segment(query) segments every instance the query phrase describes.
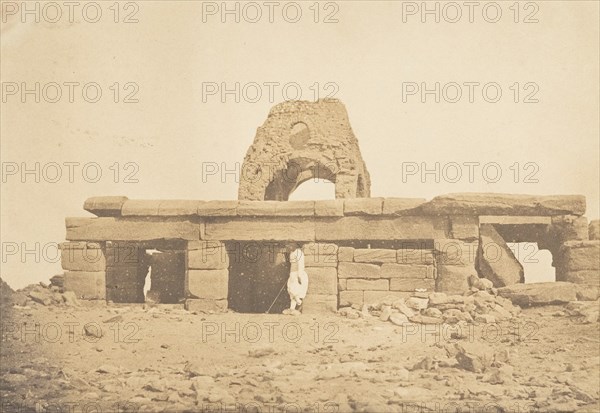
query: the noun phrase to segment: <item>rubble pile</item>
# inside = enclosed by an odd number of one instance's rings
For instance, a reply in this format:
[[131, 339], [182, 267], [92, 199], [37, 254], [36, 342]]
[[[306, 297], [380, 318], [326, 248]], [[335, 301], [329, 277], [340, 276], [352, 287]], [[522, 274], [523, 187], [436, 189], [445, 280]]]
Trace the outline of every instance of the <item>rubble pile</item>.
[[578, 317], [581, 322], [591, 323], [599, 321], [599, 307], [600, 301], [577, 301], [574, 291], [572, 295], [572, 301], [568, 300], [560, 302], [553, 300], [546, 302], [540, 299], [540, 292], [547, 289], [547, 284], [560, 284], [557, 283], [519, 284], [527, 288], [520, 288], [520, 294], [510, 294], [508, 290], [494, 288], [489, 280], [475, 277], [471, 277], [470, 281], [471, 289], [463, 295], [450, 295], [439, 292], [416, 291], [407, 298], [399, 298], [395, 296], [387, 296], [376, 302], [362, 305], [341, 308], [338, 313], [346, 317], [353, 319], [363, 318], [368, 319], [377, 318], [381, 321], [388, 321], [396, 325], [401, 325], [409, 323], [424, 324], [447, 324], [468, 323], [485, 324], [501, 322], [513, 319], [520, 313], [521, 309], [520, 305], [524, 307], [530, 306], [532, 302], [536, 305], [556, 304], [561, 303], [566, 304], [564, 315]]
[[[52, 277], [50, 286], [42, 282], [38, 284], [32, 284], [22, 289], [11, 293], [8, 299], [12, 305], [24, 307], [35, 305], [51, 306], [55, 305], [78, 306], [80, 305], [74, 292], [70, 291], [66, 291], [61, 287], [55, 284], [62, 281], [59, 276]], [[6, 288], [10, 289], [10, 287], [2, 285], [2, 301], [5, 302], [4, 292]]]

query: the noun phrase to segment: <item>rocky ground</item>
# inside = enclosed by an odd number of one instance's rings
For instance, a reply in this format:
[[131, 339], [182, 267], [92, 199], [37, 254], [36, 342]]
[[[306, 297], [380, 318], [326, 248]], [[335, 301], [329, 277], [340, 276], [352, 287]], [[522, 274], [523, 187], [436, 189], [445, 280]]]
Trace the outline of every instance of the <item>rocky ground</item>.
[[56, 286], [32, 286], [15, 293], [2, 284], [2, 332], [0, 393], [3, 411], [42, 412], [198, 412], [488, 412], [600, 412], [600, 342], [597, 301], [578, 301], [563, 305], [540, 306], [520, 309], [484, 286], [467, 297], [420, 294], [406, 300], [391, 300], [325, 315], [209, 314], [190, 313], [178, 305], [119, 305], [79, 301]]

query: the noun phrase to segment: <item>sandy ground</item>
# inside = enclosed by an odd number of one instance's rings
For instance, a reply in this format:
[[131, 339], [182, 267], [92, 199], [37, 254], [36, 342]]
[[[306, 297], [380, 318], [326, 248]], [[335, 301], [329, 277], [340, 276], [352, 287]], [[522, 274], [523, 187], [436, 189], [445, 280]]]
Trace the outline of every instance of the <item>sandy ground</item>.
[[[351, 319], [336, 315], [200, 314], [189, 313], [178, 305], [129, 305], [83, 304], [79, 307], [35, 305], [4, 307], [2, 317], [1, 378], [0, 385], [3, 411], [103, 412], [124, 411], [194, 412], [198, 411], [273, 412], [548, 412], [561, 411], [600, 412], [600, 340], [598, 323], [583, 324], [563, 312], [559, 306], [527, 309], [510, 322], [464, 327], [414, 325], [402, 327], [373, 318]], [[470, 371], [456, 361], [457, 344], [478, 356], [485, 366], [484, 371]]]

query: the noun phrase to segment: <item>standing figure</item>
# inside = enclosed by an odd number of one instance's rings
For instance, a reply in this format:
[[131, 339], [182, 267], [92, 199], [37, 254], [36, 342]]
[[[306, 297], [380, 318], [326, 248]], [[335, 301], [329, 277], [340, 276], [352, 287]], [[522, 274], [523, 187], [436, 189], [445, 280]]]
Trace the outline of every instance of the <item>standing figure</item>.
[[290, 275], [287, 282], [287, 289], [291, 302], [289, 311], [284, 311], [284, 313], [295, 314], [299, 314], [302, 308], [303, 301], [306, 296], [308, 288], [308, 275], [304, 268], [304, 255], [301, 248], [298, 247], [290, 253]]

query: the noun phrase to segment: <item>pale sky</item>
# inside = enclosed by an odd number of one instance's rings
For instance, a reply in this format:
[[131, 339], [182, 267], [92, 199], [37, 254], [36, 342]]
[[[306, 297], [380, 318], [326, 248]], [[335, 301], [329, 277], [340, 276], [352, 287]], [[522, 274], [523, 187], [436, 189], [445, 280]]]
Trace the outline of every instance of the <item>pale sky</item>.
[[[298, 2], [303, 14], [297, 23], [286, 22], [281, 10], [290, 2], [280, 2], [270, 24], [266, 6], [261, 20], [251, 23], [256, 11], [240, 5], [240, 23], [234, 22], [235, 15], [203, 15], [203, 2], [138, 1], [121, 7], [117, 16], [111, 2], [101, 2], [102, 18], [93, 24], [94, 10], [74, 10], [74, 23], [70, 23], [66, 6], [58, 23], [52, 23], [56, 10], [40, 8], [40, 23], [32, 22], [34, 17], [7, 8], [3, 1], [1, 52], [2, 110], [1, 118], [2, 202], [2, 244], [40, 251], [40, 256], [3, 255], [1, 276], [13, 287], [22, 287], [61, 272], [52, 244], [64, 241], [66, 216], [90, 216], [81, 208], [87, 197], [109, 195], [156, 199], [236, 199], [238, 185], [233, 175], [202, 177], [203, 165], [219, 165], [231, 170], [240, 162], [272, 106], [285, 99], [281, 87], [287, 84], [290, 98], [298, 84], [305, 100], [331, 93], [345, 103], [372, 181], [372, 196], [431, 198], [449, 192], [493, 192], [547, 194], [585, 194], [590, 219], [599, 217], [599, 3], [595, 1], [537, 1], [538, 9], [520, 9], [517, 24], [511, 2], [499, 2], [503, 14], [497, 23], [486, 22], [481, 9], [476, 9], [470, 24], [466, 7], [461, 20], [450, 24], [454, 11], [448, 9], [437, 24], [430, 15], [424, 24], [420, 14], [402, 16], [408, 2], [362, 1], [320, 3], [317, 24], [313, 2]], [[430, 94], [424, 104], [419, 94], [402, 96], [414, 84], [432, 89], [437, 81], [446, 93], [438, 104]], [[215, 84], [233, 88], [237, 81], [245, 94], [237, 103], [233, 95], [204, 95], [203, 91]], [[87, 103], [82, 96], [82, 84], [98, 83], [103, 95], [98, 103]], [[434, 170], [436, 162], [447, 175], [435, 183], [435, 175], [402, 175], [416, 166]], [[482, 85], [495, 83], [503, 91], [498, 103], [488, 103], [482, 94]], [[462, 166], [462, 178], [455, 181], [455, 166], [478, 161], [472, 183], [468, 178], [468, 167]], [[35, 92], [22, 103], [21, 88], [33, 89], [40, 82], [40, 103], [35, 103]], [[21, 176], [22, 166], [33, 170], [37, 161], [45, 174], [38, 183], [34, 174]], [[486, 182], [481, 172], [485, 164], [492, 181], [498, 166], [503, 174], [497, 182]], [[103, 171], [99, 182], [85, 182], [94, 178], [94, 161]], [[313, 197], [331, 196], [332, 192], [317, 185]], [[469, 82], [478, 82], [471, 104], [467, 95]], [[447, 102], [455, 96], [457, 83], [464, 96], [456, 103]], [[52, 104], [56, 91], [51, 82], [59, 83], [62, 97]], [[52, 184], [56, 171], [53, 162], [61, 165], [62, 177]], [[77, 82], [71, 104], [67, 82]], [[73, 182], [69, 182], [67, 162], [73, 162]], [[123, 103], [131, 91], [138, 103]], [[262, 96], [257, 99], [254, 84], [261, 85]], [[123, 182], [131, 172], [138, 182]], [[276, 83], [272, 100], [267, 85]], [[222, 2], [205, 2], [204, 7], [219, 6]], [[287, 19], [294, 18], [294, 9], [287, 8]], [[88, 176], [82, 177], [82, 166], [88, 164]], [[128, 15], [138, 23], [122, 23]], [[323, 23], [327, 15], [338, 23]], [[528, 15], [538, 23], [523, 23]], [[528, 97], [538, 103], [522, 103]], [[92, 100], [94, 88], [85, 96]]]

